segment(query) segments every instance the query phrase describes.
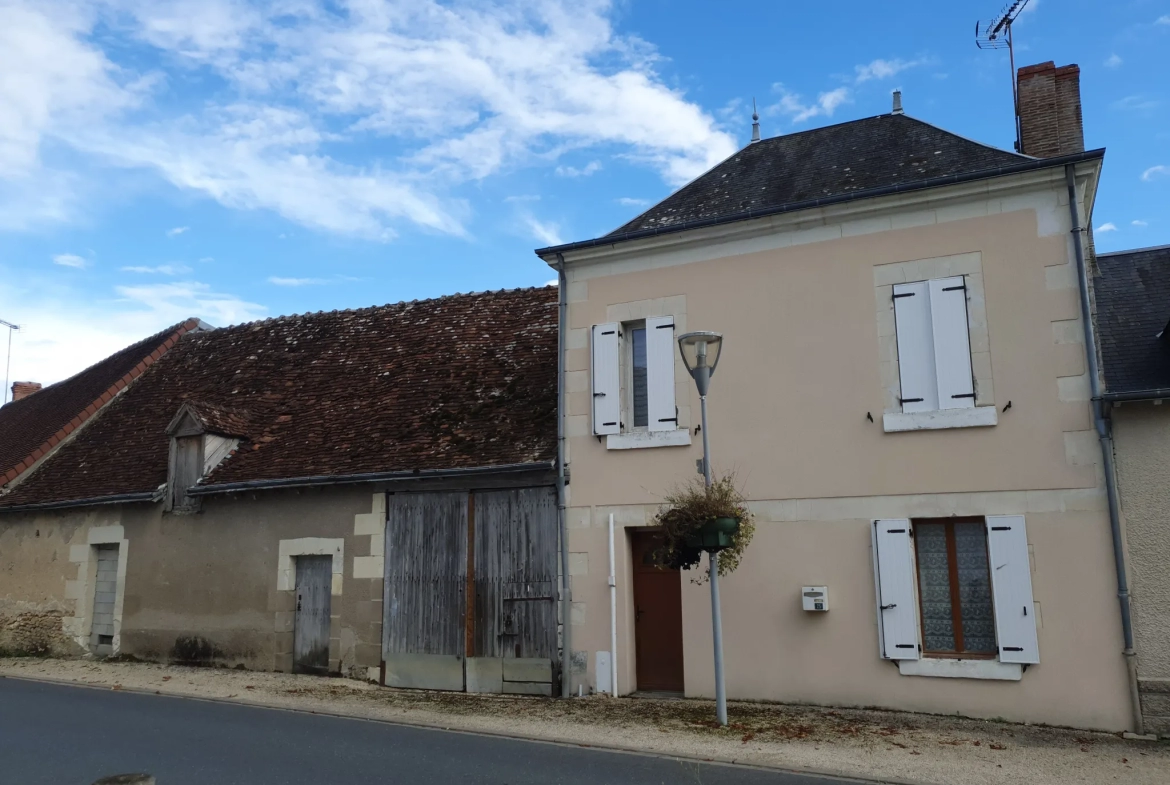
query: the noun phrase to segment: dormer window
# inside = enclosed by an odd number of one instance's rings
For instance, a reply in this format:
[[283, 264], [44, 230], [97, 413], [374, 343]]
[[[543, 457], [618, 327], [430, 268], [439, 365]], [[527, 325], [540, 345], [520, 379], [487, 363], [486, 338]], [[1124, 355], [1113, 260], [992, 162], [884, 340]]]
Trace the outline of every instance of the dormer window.
[[218, 466], [231, 455], [243, 437], [247, 419], [246, 413], [202, 403], [189, 402], [182, 405], [166, 430], [170, 440], [170, 449], [168, 479], [166, 489], [165, 510], [177, 513], [198, 512], [200, 508], [200, 497], [190, 492]]

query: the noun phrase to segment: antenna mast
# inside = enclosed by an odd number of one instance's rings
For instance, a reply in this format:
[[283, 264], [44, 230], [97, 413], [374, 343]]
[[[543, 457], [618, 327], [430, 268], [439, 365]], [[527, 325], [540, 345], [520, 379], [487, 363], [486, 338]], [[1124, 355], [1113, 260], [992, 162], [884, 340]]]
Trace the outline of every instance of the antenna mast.
[[1017, 86], [1017, 74], [1014, 62], [1014, 52], [1012, 34], [1012, 27], [1016, 19], [1025, 8], [1029, 0], [1014, 0], [1002, 10], [995, 18], [984, 24], [976, 23], [976, 46], [981, 49], [1008, 49], [1011, 72], [1015, 129], [1016, 133], [1015, 150], [1023, 154], [1020, 123], [1018, 91]]
[[0, 319], [0, 326], [9, 328], [8, 345], [6, 364], [4, 389], [3, 394], [0, 394], [0, 405], [6, 402], [7, 398], [10, 393], [9, 382], [9, 375], [11, 355], [12, 333], [20, 329], [20, 326]]

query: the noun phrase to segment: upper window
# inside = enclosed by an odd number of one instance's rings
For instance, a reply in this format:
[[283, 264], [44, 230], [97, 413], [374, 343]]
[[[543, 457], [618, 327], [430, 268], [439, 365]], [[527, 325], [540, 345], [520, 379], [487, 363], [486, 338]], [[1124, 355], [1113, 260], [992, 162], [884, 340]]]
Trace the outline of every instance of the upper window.
[[650, 432], [676, 430], [678, 420], [675, 397], [675, 361], [674, 318], [670, 316], [647, 317], [644, 322], [598, 324], [593, 326], [591, 343], [592, 415], [593, 434], [598, 435], [614, 435], [642, 430]]
[[965, 278], [958, 276], [893, 286], [902, 411], [906, 413], [934, 411], [974, 407], [976, 398], [972, 371]]

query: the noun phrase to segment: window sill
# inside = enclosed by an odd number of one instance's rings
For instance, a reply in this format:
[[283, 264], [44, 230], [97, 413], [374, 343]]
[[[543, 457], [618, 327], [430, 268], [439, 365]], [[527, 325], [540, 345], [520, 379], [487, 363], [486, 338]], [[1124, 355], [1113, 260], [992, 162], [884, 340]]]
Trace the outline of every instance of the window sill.
[[1023, 669], [1020, 664], [1004, 663], [991, 659], [973, 659], [924, 658], [917, 660], [898, 660], [899, 673], [904, 676], [920, 676], [950, 678], [1021, 681]]
[[687, 446], [691, 444], [691, 433], [689, 429], [677, 429], [666, 431], [641, 431], [607, 435], [606, 446], [608, 450], [618, 450], [681, 446]]
[[899, 413], [886, 413], [883, 417], [883, 426], [885, 433], [924, 430], [975, 427], [996, 426], [998, 419], [998, 411], [995, 405], [956, 409], [951, 409], [929, 412]]

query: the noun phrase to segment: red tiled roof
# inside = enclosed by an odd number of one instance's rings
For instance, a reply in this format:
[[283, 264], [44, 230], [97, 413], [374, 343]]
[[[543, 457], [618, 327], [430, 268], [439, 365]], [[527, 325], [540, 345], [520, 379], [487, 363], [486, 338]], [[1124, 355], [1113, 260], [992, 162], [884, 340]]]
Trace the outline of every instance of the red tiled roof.
[[245, 431], [237, 451], [202, 482], [210, 486], [264, 480], [401, 471], [489, 467], [555, 460], [556, 440], [557, 295], [554, 287], [459, 295], [365, 309], [285, 317], [189, 335], [105, 411], [102, 417], [1, 500], [0, 507], [47, 503], [154, 491], [167, 480], [168, 442], [166, 429], [185, 402], [203, 417], [217, 417], [220, 430]]
[[198, 319], [190, 319], [130, 346], [69, 378], [0, 408], [0, 487], [12, 481], [34, 464], [100, 410], [174, 345], [182, 335], [198, 327]]

